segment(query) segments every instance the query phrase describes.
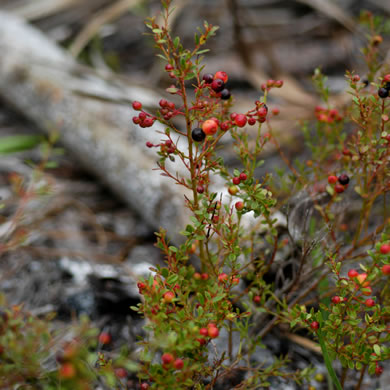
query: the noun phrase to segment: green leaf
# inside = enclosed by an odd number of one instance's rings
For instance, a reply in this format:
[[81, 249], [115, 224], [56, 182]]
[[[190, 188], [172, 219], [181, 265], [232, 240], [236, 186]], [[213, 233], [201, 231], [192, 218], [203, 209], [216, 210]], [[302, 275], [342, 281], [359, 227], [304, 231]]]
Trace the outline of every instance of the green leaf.
[[31, 149], [41, 143], [44, 139], [44, 137], [40, 135], [16, 135], [10, 136], [0, 137], [0, 154], [4, 154], [13, 153], [26, 150]]

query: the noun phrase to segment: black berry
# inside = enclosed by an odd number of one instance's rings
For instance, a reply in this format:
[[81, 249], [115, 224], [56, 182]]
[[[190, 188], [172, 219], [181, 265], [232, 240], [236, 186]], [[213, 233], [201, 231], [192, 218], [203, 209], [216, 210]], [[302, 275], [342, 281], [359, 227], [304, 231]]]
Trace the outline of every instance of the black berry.
[[231, 94], [229, 90], [225, 88], [225, 90], [224, 88], [221, 92], [221, 99], [226, 100], [228, 100], [231, 96]]
[[202, 129], [200, 128], [194, 128], [192, 131], [192, 138], [194, 141], [199, 142], [203, 141], [205, 139], [206, 135]]
[[211, 84], [211, 88], [216, 92], [220, 92], [224, 89], [225, 85], [223, 81], [224, 80], [218, 79], [214, 79]]
[[204, 80], [206, 84], [211, 84], [214, 78], [215, 77], [211, 74], [204, 74], [202, 80], [203, 78], [203, 82]]
[[349, 175], [343, 174], [341, 174], [338, 178], [339, 183], [343, 185], [347, 185], [348, 184], [350, 180], [348, 176]]
[[378, 96], [383, 99], [387, 98], [389, 95], [389, 90], [383, 87], [382, 87], [378, 89]]

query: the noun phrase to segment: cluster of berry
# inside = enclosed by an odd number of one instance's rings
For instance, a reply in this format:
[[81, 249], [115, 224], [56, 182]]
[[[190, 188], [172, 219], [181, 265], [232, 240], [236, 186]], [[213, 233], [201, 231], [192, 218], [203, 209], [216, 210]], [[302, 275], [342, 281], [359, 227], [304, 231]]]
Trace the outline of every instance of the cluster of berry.
[[328, 183], [331, 185], [335, 184], [334, 185], [334, 189], [336, 193], [340, 193], [344, 192], [347, 188], [350, 180], [349, 176], [346, 174], [342, 174], [338, 176], [338, 177], [334, 175], [329, 175], [328, 178]]

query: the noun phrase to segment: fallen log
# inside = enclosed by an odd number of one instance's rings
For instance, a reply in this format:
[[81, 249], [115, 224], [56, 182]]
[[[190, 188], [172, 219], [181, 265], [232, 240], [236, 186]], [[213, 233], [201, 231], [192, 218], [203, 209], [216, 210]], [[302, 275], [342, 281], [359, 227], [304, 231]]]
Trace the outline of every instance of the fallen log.
[[183, 213], [184, 198], [179, 186], [174, 186], [170, 180], [160, 175], [159, 171], [153, 170], [156, 166], [156, 155], [145, 147], [146, 140], [158, 143], [161, 136], [150, 129], [140, 129], [132, 124], [131, 119], [134, 113], [129, 102], [136, 99], [151, 105], [158, 102], [159, 97], [152, 91], [136, 86], [126, 86], [124, 81], [116, 79], [108, 74], [102, 76], [90, 69], [81, 66], [67, 53], [38, 30], [17, 17], [5, 12], [0, 12], [0, 47], [3, 53], [0, 59], [0, 98], [16, 109], [33, 122], [46, 133], [58, 132], [62, 144], [76, 156], [83, 165], [96, 175], [143, 217], [154, 230], [162, 226], [167, 229], [169, 235], [174, 238], [184, 225], [185, 217]]

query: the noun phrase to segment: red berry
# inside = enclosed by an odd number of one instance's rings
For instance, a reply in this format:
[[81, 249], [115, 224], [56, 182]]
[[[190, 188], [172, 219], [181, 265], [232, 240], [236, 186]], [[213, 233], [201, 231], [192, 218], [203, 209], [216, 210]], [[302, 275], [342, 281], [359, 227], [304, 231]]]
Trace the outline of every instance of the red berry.
[[174, 360], [174, 356], [170, 353], [164, 353], [161, 358], [164, 365], [168, 365], [172, 363]]
[[371, 307], [375, 306], [375, 301], [372, 299], [370, 298], [365, 300], [365, 304], [367, 307]]
[[218, 129], [218, 124], [214, 119], [210, 119], [203, 122], [202, 127], [203, 132], [207, 135], [212, 135], [216, 133]]
[[171, 72], [174, 68], [173, 65], [169, 64], [168, 63], [165, 67], [165, 69], [167, 72]]
[[244, 127], [246, 125], [247, 121], [247, 117], [243, 114], [237, 114], [237, 115], [234, 120], [235, 124], [239, 127]]
[[276, 88], [280, 88], [282, 87], [284, 83], [283, 80], [276, 80], [274, 84]]
[[142, 109], [142, 103], [138, 101], [134, 101], [132, 104], [133, 109], [137, 111], [138, 111]]
[[208, 327], [208, 334], [210, 338], [217, 338], [219, 334], [219, 330], [215, 326], [212, 326]]
[[252, 117], [248, 118], [248, 124], [252, 126], [255, 125], [256, 121], [256, 119]]
[[58, 376], [63, 379], [70, 379], [74, 378], [76, 374], [76, 370], [73, 364], [69, 362], [66, 362], [61, 365], [61, 366], [58, 373]]
[[390, 275], [390, 264], [386, 264], [384, 265], [383, 265], [381, 269], [383, 274], [386, 275]]
[[232, 284], [236, 285], [239, 284], [240, 279], [236, 277], [232, 279]]
[[380, 253], [382, 254], [386, 254], [390, 253], [390, 244], [382, 244], [380, 248]]
[[253, 301], [257, 304], [261, 303], [261, 297], [258, 295], [257, 295], [253, 297]]
[[148, 141], [147, 140], [146, 145], [148, 148], [152, 148], [154, 145], [152, 142]]
[[211, 84], [211, 89], [212, 89], [216, 92], [221, 92], [225, 87], [224, 81], [221, 79], [217, 79], [219, 78], [215, 79], [214, 79]]
[[355, 278], [359, 275], [358, 273], [355, 269], [351, 269], [350, 271], [349, 269], [348, 276], [351, 279]]
[[120, 368], [116, 368], [115, 371], [115, 375], [119, 378], [125, 378], [127, 377], [127, 373], [126, 369], [125, 369], [121, 367]]
[[240, 173], [239, 177], [241, 181], [246, 181], [248, 177], [246, 173], [242, 172], [243, 173]]
[[146, 127], [150, 127], [154, 124], [154, 120], [151, 118], [146, 118], [143, 122], [145, 126]]
[[336, 184], [334, 187], [334, 189], [336, 193], [340, 193], [344, 192], [345, 189], [343, 185], [339, 184]]
[[334, 304], [336, 304], [340, 303], [341, 299], [339, 296], [333, 296], [331, 299]]
[[173, 292], [169, 291], [167, 292], [163, 295], [164, 302], [165, 301], [167, 303], [171, 303], [175, 297], [175, 294]]
[[222, 131], [226, 131], [230, 129], [231, 125], [231, 122], [229, 121], [224, 121], [226, 122], [222, 122], [220, 126], [220, 127]]
[[260, 117], [266, 117], [266, 116], [268, 112], [268, 108], [264, 105], [260, 107], [257, 111], [257, 115]]
[[375, 369], [375, 373], [378, 377], [379, 376], [383, 373], [383, 367], [379, 365], [377, 365]]
[[359, 75], [355, 75], [352, 77], [352, 81], [357, 82], [361, 81], [360, 80], [360, 76]]
[[133, 123], [138, 125], [138, 123], [139, 125], [141, 121], [139, 117], [136, 116], [132, 118]]
[[234, 112], [230, 114], [230, 118], [233, 122], [238, 114], [235, 112]]
[[272, 114], [276, 116], [277, 115], [279, 115], [280, 111], [278, 107], [277, 109], [276, 107], [272, 109]]
[[208, 273], [202, 273], [201, 276], [202, 280], [208, 280], [209, 278], [209, 277]]
[[202, 336], [206, 336], [207, 338], [208, 334], [208, 329], [206, 328], [201, 328], [199, 331], [199, 332]]
[[141, 384], [141, 390], [148, 390], [149, 388], [149, 384], [148, 384], [144, 382]]
[[222, 273], [218, 275], [218, 278], [219, 282], [226, 282], [228, 279], [228, 275], [226, 273]]
[[228, 80], [228, 76], [226, 72], [222, 71], [217, 71], [214, 76], [214, 79], [221, 79], [225, 84]]
[[239, 177], [233, 177], [232, 182], [234, 182], [232, 183], [236, 185], [240, 184], [240, 180], [241, 181]]
[[201, 278], [201, 274], [197, 272], [195, 272], [193, 276], [195, 280], [200, 280]]
[[267, 84], [266, 84], [268, 88], [270, 88], [274, 86], [275, 82], [273, 79], [269, 79], [268, 81], [267, 79]]
[[198, 338], [196, 339], [200, 344], [201, 345], [205, 345], [207, 341], [205, 340], [207, 339], [202, 338]]
[[162, 107], [162, 108], [167, 106], [167, 102], [168, 103], [166, 99], [161, 99], [159, 102], [160, 107]]
[[184, 364], [183, 360], [179, 358], [177, 358], [174, 363], [174, 365], [175, 369], [180, 370], [183, 368]]
[[241, 211], [244, 207], [244, 203], [241, 201], [239, 201], [235, 203], [235, 208], [239, 211]]
[[99, 336], [99, 343], [103, 344], [108, 344], [110, 343], [112, 339], [111, 335], [107, 332], [102, 332]]
[[364, 291], [363, 289], [362, 294], [367, 296], [372, 295], [372, 288], [369, 286], [364, 286]]
[[390, 74], [386, 74], [383, 78], [383, 81], [386, 82], [390, 82]]
[[319, 323], [317, 321], [313, 321], [312, 323], [311, 321], [310, 327], [314, 330], [318, 330], [319, 326]]
[[328, 178], [328, 182], [329, 184], [333, 184], [337, 183], [337, 179], [338, 180], [336, 176], [334, 175], [329, 175]]
[[204, 187], [202, 185], [198, 185], [196, 189], [199, 194], [205, 193], [204, 192]]

